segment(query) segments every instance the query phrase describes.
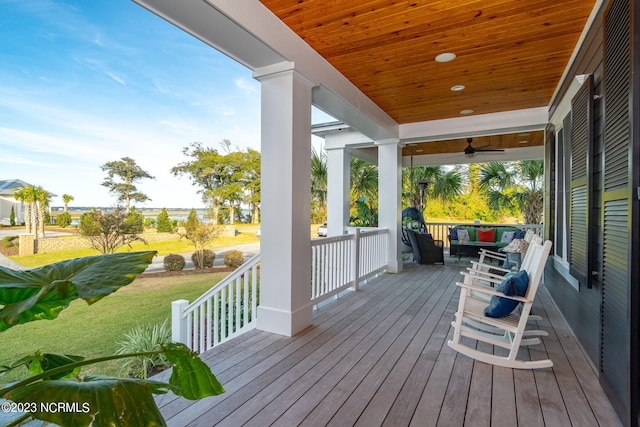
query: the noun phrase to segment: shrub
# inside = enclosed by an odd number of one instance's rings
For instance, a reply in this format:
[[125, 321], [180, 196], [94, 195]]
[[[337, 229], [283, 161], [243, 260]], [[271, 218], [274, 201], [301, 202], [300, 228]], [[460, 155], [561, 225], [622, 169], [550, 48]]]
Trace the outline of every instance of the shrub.
[[2, 243], [3, 247], [8, 248], [15, 247], [13, 246], [18, 246], [18, 236], [7, 236], [2, 239]]
[[[125, 334], [125, 339], [117, 343], [119, 347], [115, 354], [124, 354], [148, 352], [160, 350], [163, 346], [171, 343], [171, 329], [168, 324], [167, 319], [161, 324], [141, 324]], [[170, 363], [164, 354], [156, 354], [148, 356], [143, 356], [125, 359], [122, 369], [126, 373], [131, 377], [143, 378], [147, 378], [150, 372], [154, 373], [165, 369], [169, 367]]]
[[15, 218], [15, 213], [13, 205], [11, 208], [10, 217], [10, 226], [14, 226], [16, 225]]
[[155, 227], [156, 225], [156, 219], [154, 218], [145, 217], [144, 222], [144, 226], [147, 227]]
[[216, 255], [213, 251], [209, 250], [201, 250], [193, 253], [191, 257], [194, 264], [197, 269], [208, 268], [212, 268], [216, 257]]
[[230, 267], [237, 267], [241, 265], [244, 261], [244, 257], [241, 251], [235, 250], [230, 250], [225, 253], [224, 258], [224, 265]]
[[55, 222], [57, 226], [64, 228], [70, 225], [71, 223], [71, 217], [69, 213], [68, 212], [64, 212], [59, 215], [56, 218]]
[[184, 269], [185, 263], [185, 259], [182, 255], [176, 254], [170, 254], [164, 257], [163, 263], [165, 270], [170, 271], [179, 271]]

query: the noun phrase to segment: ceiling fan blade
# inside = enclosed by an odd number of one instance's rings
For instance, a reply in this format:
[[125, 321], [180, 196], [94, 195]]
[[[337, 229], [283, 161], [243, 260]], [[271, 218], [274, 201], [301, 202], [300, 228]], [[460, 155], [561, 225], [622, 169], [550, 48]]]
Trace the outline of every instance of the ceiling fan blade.
[[506, 150], [502, 149], [477, 149], [474, 151], [479, 152], [503, 152]]
[[472, 147], [477, 151], [482, 150], [486, 148], [491, 146], [491, 144], [487, 144], [477, 147]]

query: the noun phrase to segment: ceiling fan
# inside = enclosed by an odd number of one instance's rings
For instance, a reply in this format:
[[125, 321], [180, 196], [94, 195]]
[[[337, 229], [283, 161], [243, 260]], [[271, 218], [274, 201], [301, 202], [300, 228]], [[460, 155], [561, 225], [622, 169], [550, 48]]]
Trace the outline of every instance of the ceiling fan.
[[467, 138], [467, 141], [468, 145], [464, 150], [464, 154], [470, 157], [474, 157], [472, 156], [477, 152], [503, 152], [506, 150], [502, 149], [488, 149], [486, 148], [491, 146], [491, 144], [487, 144], [482, 146], [477, 147], [473, 147], [472, 144], [472, 138]]

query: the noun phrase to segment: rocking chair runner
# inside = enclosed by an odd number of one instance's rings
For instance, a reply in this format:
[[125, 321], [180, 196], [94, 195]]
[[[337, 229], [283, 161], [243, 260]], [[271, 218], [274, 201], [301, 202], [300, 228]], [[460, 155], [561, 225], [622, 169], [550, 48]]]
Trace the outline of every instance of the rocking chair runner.
[[[551, 360], [527, 361], [517, 360], [518, 350], [523, 345], [531, 345], [540, 343], [540, 339], [536, 337], [547, 334], [542, 331], [525, 331], [530, 315], [531, 309], [551, 246], [551, 242], [547, 241], [543, 244], [534, 238], [527, 254], [527, 262], [523, 264], [522, 269], [526, 271], [529, 278], [526, 294], [522, 297], [516, 296], [508, 296], [488, 286], [477, 283], [477, 275], [483, 272], [464, 273], [468, 283], [456, 283], [461, 289], [460, 298], [455, 320], [452, 324], [454, 328], [454, 337], [447, 343], [451, 348], [474, 359], [491, 364], [510, 368], [527, 369], [545, 368], [553, 365]], [[522, 309], [519, 315], [512, 313], [504, 317], [496, 318], [486, 317], [483, 311], [487, 304], [485, 298], [477, 298], [479, 294], [501, 297], [522, 303]], [[505, 348], [510, 351], [507, 357], [485, 352], [465, 345], [460, 341], [463, 336], [482, 342]], [[487, 276], [483, 280], [496, 282], [496, 279]]]

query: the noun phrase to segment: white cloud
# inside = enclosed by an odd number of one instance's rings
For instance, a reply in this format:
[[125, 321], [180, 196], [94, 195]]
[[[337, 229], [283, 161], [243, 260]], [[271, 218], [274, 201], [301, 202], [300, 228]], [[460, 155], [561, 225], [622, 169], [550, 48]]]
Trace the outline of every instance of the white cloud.
[[244, 77], [238, 77], [234, 82], [235, 86], [245, 94], [252, 95], [259, 94], [260, 90], [260, 87], [258, 82], [248, 79]]
[[125, 81], [120, 77], [113, 72], [107, 71], [106, 74], [114, 80], [119, 83], [123, 85], [125, 85]]

